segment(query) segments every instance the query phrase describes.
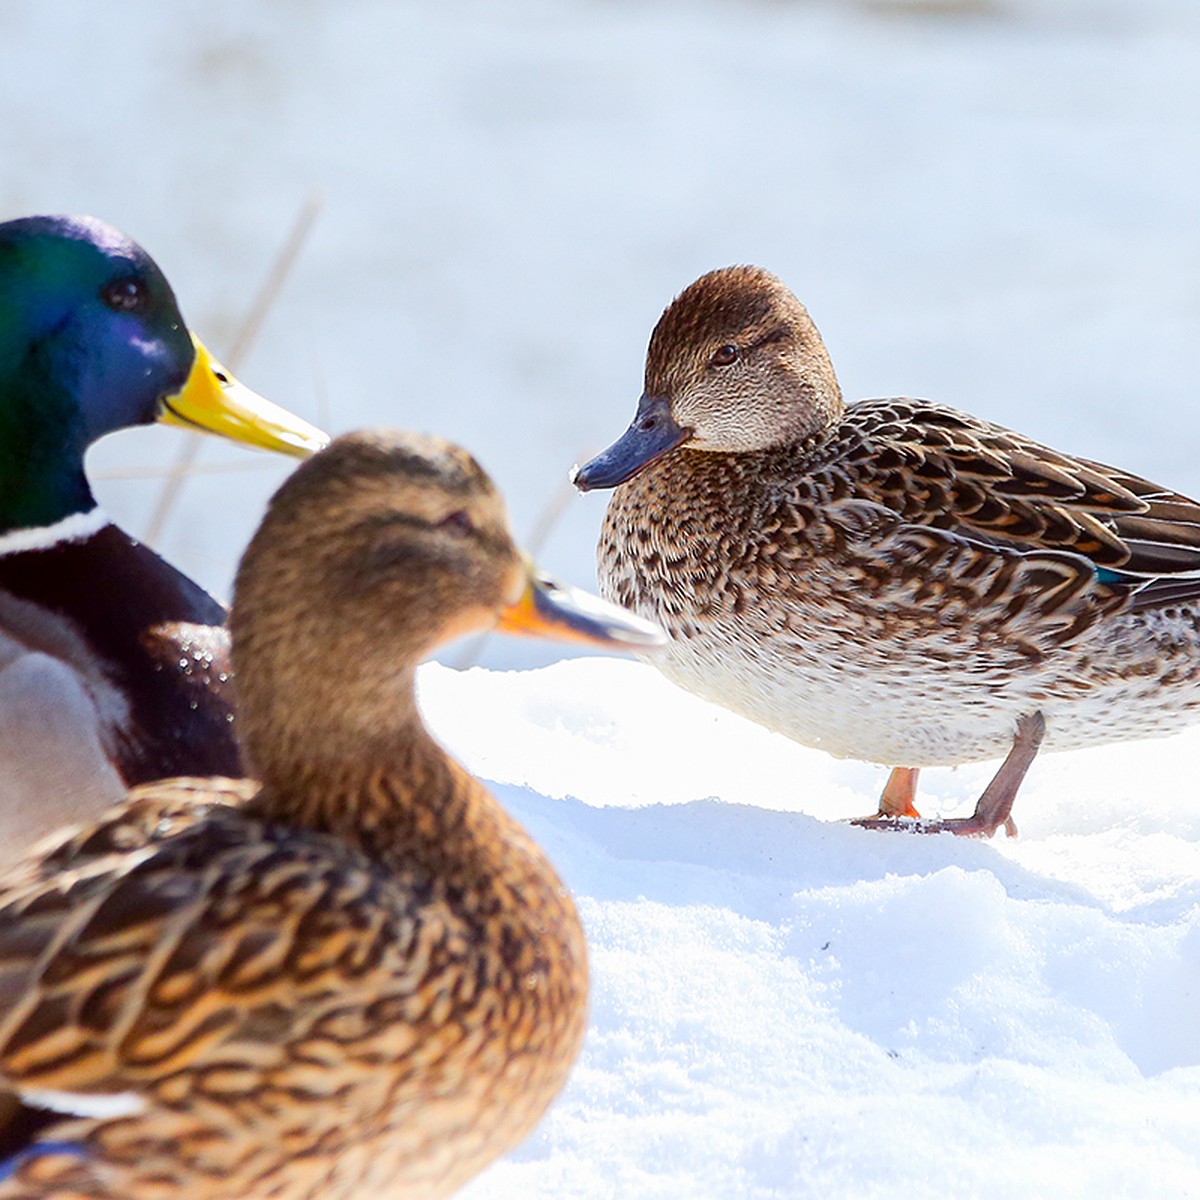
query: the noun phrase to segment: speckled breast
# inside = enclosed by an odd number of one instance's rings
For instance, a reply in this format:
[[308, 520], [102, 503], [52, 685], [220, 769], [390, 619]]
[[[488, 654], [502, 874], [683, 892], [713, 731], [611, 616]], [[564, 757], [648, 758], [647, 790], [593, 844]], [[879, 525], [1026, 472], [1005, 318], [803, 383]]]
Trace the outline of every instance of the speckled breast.
[[870, 511], [847, 501], [825, 506], [797, 477], [787, 455], [726, 456], [687, 451], [664, 459], [614, 491], [597, 550], [602, 593], [669, 630], [671, 644], [648, 659], [683, 688], [804, 743], [836, 755], [895, 765], [949, 765], [1006, 754], [1020, 716], [1040, 710], [1047, 720], [1046, 749], [1062, 749], [1170, 732], [1200, 717], [1200, 620], [1193, 609], [1139, 614], [1115, 613], [1066, 638], [1035, 626], [1039, 614], [1016, 603], [990, 610], [973, 607], [969, 591], [955, 588], [954, 563], [941, 580], [915, 574], [895, 536], [887, 547], [870, 526]]

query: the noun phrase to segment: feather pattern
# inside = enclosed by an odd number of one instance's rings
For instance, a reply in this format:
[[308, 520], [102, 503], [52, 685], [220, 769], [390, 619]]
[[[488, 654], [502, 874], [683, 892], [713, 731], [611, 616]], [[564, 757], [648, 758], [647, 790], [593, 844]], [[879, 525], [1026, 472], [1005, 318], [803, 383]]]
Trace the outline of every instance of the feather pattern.
[[1200, 718], [1200, 504], [1125, 470], [1060, 452], [1013, 431], [928, 400], [886, 397], [844, 405], [832, 366], [807, 311], [779, 280], [755, 267], [712, 271], [690, 286], [667, 309], [651, 337], [640, 415], [616, 444], [577, 472], [581, 488], [615, 486], [597, 549], [602, 592], [665, 626], [673, 640], [655, 664], [679, 684], [799, 740], [844, 756], [909, 767], [957, 763], [1006, 754], [1022, 719], [1043, 715], [1047, 749], [1165, 733]]
[[1137, 594], [1132, 608], [1147, 609], [1160, 602], [1200, 597], [1200, 504], [1125, 472], [1093, 461], [1072, 458], [1004, 428], [927, 401], [886, 399], [862, 401], [850, 406], [833, 436], [815, 440], [806, 474], [816, 493], [828, 501], [843, 493], [878, 502], [911, 525], [945, 530], [986, 548], [1008, 547], [1028, 555], [1062, 552], [1082, 557], [1075, 569], [1105, 584]]
[[[7, 880], [0, 909], [0, 1077], [25, 1103], [40, 1107], [51, 1089], [101, 1101], [133, 1091], [144, 1100], [145, 1114], [61, 1122], [27, 1165], [60, 1187], [78, 1187], [102, 1165], [109, 1180], [96, 1194], [144, 1195], [145, 1178], [160, 1175], [197, 1196], [226, 1195], [232, 1169], [244, 1195], [368, 1194], [330, 1191], [338, 1174], [352, 1175], [369, 1142], [378, 1167], [419, 1194], [438, 1194], [500, 1136], [528, 1125], [544, 1105], [538, 1047], [577, 1041], [580, 1015], [569, 998], [579, 979], [558, 972], [536, 947], [570, 935], [573, 916], [559, 884], [520, 870], [541, 860], [521, 830], [504, 818], [490, 835], [509, 848], [507, 878], [465, 887], [393, 832], [390, 866], [329, 834], [307, 833], [251, 815], [255, 783], [203, 780], [147, 785], [88, 830], [65, 837]], [[482, 788], [456, 771], [444, 803], [480, 838], [489, 822]], [[486, 1100], [501, 1071], [514, 1091], [500, 1118], [465, 1136], [458, 1121]], [[140, 1151], [133, 1175], [124, 1155], [138, 1126], [163, 1132]], [[378, 777], [370, 803], [384, 812], [401, 800], [390, 781]], [[482, 1029], [518, 995], [521, 1013], [482, 1038]], [[514, 889], [539, 909], [536, 924], [510, 907]], [[438, 824], [446, 861], [453, 857], [455, 821]], [[15, 1186], [0, 1195], [45, 1195]]]

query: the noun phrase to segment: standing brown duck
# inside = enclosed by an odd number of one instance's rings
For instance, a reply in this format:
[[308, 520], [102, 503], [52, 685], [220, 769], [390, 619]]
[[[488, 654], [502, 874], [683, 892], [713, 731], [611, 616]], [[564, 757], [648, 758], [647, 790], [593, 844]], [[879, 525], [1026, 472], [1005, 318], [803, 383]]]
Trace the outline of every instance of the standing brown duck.
[[845, 406], [828, 354], [806, 310], [781, 281], [758, 267], [732, 267], [702, 276], [669, 305], [649, 340], [643, 398], [629, 431], [575, 475], [580, 489], [615, 487], [597, 552], [603, 594], [664, 625], [672, 640], [655, 662], [675, 682], [785, 734], [836, 755], [894, 764], [875, 827], [913, 816], [917, 768], [1008, 755], [971, 817], [927, 823], [917, 828], [989, 835], [1010, 821], [1013, 798], [1039, 747], [1069, 748], [1166, 733], [1200, 719], [1200, 504], [1124, 471], [1058, 452], [1016, 433], [930, 401], [880, 398]]
[[601, 603], [548, 586], [512, 545], [498, 493], [467, 453], [431, 437], [380, 433], [345, 436], [296, 471], [277, 493], [239, 568], [231, 627], [243, 750], [257, 780], [183, 779], [141, 787], [100, 819], [38, 849], [0, 879], [0, 1197], [278, 1200], [444, 1196], [521, 1139], [561, 1088], [584, 1034], [586, 998], [585, 943], [571, 898], [542, 852], [475, 779], [450, 760], [425, 729], [412, 696], [416, 663], [444, 640], [493, 625], [627, 647], [653, 644], [658, 631]]

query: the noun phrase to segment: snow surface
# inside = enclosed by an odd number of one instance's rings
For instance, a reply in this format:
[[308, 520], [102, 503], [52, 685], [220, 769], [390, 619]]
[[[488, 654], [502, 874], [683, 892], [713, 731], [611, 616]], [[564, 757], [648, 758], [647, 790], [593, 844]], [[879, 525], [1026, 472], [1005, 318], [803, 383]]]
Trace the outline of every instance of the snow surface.
[[[988, 842], [867, 832], [835, 822], [870, 811], [884, 773], [810, 751], [677, 690], [647, 665], [589, 658], [530, 672], [453, 671], [433, 663], [421, 672], [421, 704], [445, 743], [482, 776], [549, 851], [578, 900], [589, 938], [593, 972], [592, 1019], [583, 1055], [565, 1092], [530, 1141], [464, 1191], [465, 1197], [1180, 1197], [1200, 1195], [1200, 926], [1200, 823], [1194, 785], [1200, 730], [1165, 740], [1048, 757], [1036, 764], [1014, 810], [1022, 836]], [[996, 764], [925, 773], [924, 811], [968, 812]]]
[[[520, 534], [537, 538], [545, 567], [587, 584], [604, 497], [568, 498], [569, 465], [615, 438], [634, 412], [646, 338], [663, 305], [700, 272], [734, 261], [760, 262], [790, 281], [824, 332], [848, 397], [908, 393], [952, 403], [1069, 449], [1200, 495], [1196, 394], [1200, 358], [1200, 7], [1187, 0], [143, 0], [6, 0], [0, 9], [0, 212], [93, 211], [140, 239], [168, 272], [190, 322], [218, 353], [226, 350], [306, 197], [320, 192], [325, 207], [240, 376], [259, 391], [336, 431], [381, 422], [438, 431], [468, 443], [504, 487]], [[986, 844], [871, 834], [835, 822], [873, 809], [883, 773], [806, 751], [682, 695], [639, 664], [584, 658], [526, 674], [425, 669], [424, 702], [439, 733], [545, 841], [579, 899], [593, 948], [593, 1026], [580, 1069], [533, 1139], [466, 1191], [469, 1197], [1027, 1197], [1200, 1196], [1200, 876], [1195, 735], [1038, 760], [1016, 805], [1022, 838]], [[227, 594], [236, 559], [288, 464], [209, 441], [157, 547], [219, 594]], [[90, 457], [103, 505], [135, 535], [146, 531], [162, 479], [180, 436], [158, 428], [109, 438]], [[990, 769], [928, 772], [922, 788], [928, 811], [968, 810]], [[557, 649], [493, 637], [479, 660], [491, 666], [548, 663]]]

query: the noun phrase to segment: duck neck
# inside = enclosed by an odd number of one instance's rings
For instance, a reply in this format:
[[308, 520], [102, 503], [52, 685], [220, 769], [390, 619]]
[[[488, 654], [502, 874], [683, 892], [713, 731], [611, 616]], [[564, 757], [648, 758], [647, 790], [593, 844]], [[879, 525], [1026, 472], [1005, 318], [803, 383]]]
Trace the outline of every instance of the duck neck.
[[46, 379], [24, 371], [6, 380], [0, 378], [0, 533], [46, 527], [75, 514], [88, 512], [95, 508], [95, 500], [85, 477], [83, 460], [86, 438], [80, 417], [69, 395]]
[[261, 817], [332, 834], [383, 861], [423, 863], [432, 871], [463, 850], [460, 842], [508, 820], [483, 787], [454, 762], [428, 732], [414, 704], [411, 675], [394, 683], [391, 703], [372, 712], [387, 712], [386, 720], [361, 720], [337, 706], [297, 703], [287, 705], [287, 719], [256, 738], [254, 714], [242, 706], [242, 733], [252, 772], [265, 784], [254, 806]]

